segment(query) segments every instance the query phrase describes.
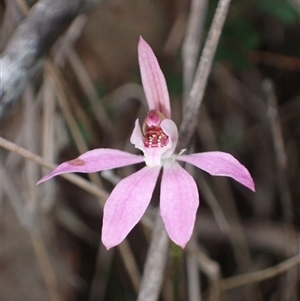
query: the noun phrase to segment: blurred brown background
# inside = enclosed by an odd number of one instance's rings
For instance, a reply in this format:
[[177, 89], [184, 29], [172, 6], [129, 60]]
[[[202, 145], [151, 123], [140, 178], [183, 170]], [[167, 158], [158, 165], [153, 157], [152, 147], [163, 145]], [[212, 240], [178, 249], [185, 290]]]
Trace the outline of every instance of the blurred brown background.
[[[192, 147], [194, 152], [217, 150], [229, 152], [239, 159], [250, 171], [256, 184], [256, 194], [252, 193], [230, 180], [210, 177], [198, 170], [190, 170], [198, 183], [201, 202], [193, 239], [196, 244], [183, 251], [172, 244], [160, 300], [215, 300], [212, 294], [213, 275], [203, 268], [217, 264], [220, 268], [222, 300], [260, 300], [273, 301], [286, 300], [297, 301], [300, 297], [299, 264], [291, 266], [288, 271], [260, 281], [249, 280], [249, 284], [226, 289], [226, 278], [266, 269], [299, 254], [300, 232], [300, 63], [299, 19], [300, 9], [298, 1], [273, 0], [259, 1], [232, 1], [206, 90]], [[26, 87], [22, 95], [1, 122], [1, 136], [49, 161], [58, 163], [74, 158], [88, 149], [103, 147], [116, 148], [132, 152], [136, 151], [129, 141], [135, 119], [145, 116], [146, 110], [137, 61], [137, 41], [141, 34], [155, 51], [168, 83], [174, 119], [180, 125], [184, 88], [182, 46], [185, 38], [190, 11], [190, 1], [120, 0], [101, 1], [87, 13], [80, 15], [47, 54], [47, 61]], [[143, 224], [138, 224], [128, 237], [129, 249], [115, 248], [106, 252], [100, 240], [103, 198], [98, 198], [60, 177], [36, 187], [35, 183], [47, 170], [13, 152], [1, 149], [1, 301], [39, 301], [43, 300], [92, 301], [135, 300], [151, 233], [147, 224], [157, 207], [157, 192]], [[4, 50], [12, 35], [35, 1], [8, 0], [1, 3], [1, 49]], [[134, 166], [99, 175], [83, 176], [108, 194], [119, 179], [134, 171], [138, 167]], [[218, 1], [208, 1], [199, 45], [201, 50]], [[192, 278], [196, 281], [198, 299], [192, 299]], [[196, 274], [192, 274], [191, 259], [196, 261]], [[193, 252], [207, 256], [200, 259]]]

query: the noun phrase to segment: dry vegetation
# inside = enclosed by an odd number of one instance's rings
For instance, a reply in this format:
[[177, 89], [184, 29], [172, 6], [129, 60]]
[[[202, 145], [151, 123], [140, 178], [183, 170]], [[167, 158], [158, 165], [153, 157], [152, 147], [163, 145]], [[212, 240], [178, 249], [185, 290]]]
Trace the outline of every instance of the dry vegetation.
[[[232, 62], [220, 57], [211, 67], [205, 66], [202, 79], [205, 87], [205, 72], [210, 73], [207, 87], [197, 88], [198, 103], [191, 107], [189, 93], [211, 20], [205, 15], [205, 1], [170, 1], [108, 0], [97, 4], [81, 15], [82, 8], [76, 10], [65, 25], [68, 29], [62, 33], [57, 32], [42, 45], [27, 45], [40, 48], [21, 81], [30, 80], [23, 88], [13, 82], [11, 95], [20, 89], [20, 96], [12, 96], [13, 105], [5, 108], [1, 122], [1, 288], [0, 299], [8, 301], [91, 301], [136, 300], [151, 239], [158, 203], [158, 192], [154, 193], [153, 201], [145, 216], [120, 246], [108, 251], [101, 245], [100, 236], [103, 203], [118, 180], [135, 171], [136, 166], [99, 174], [62, 176], [36, 187], [37, 180], [57, 163], [74, 158], [89, 149], [104, 147], [136, 152], [129, 140], [135, 119], [144, 117], [147, 109], [139, 77], [136, 51], [139, 34], [143, 36], [156, 52], [170, 87], [173, 115], [179, 126], [184, 116], [193, 115], [201, 104], [197, 119], [188, 119], [181, 144], [193, 151], [221, 150], [232, 153], [250, 170], [256, 185], [255, 194], [228, 179], [208, 177], [204, 172], [190, 169], [199, 187], [201, 202], [193, 237], [185, 251], [172, 244], [167, 250], [168, 255], [160, 297], [164, 301], [220, 301], [296, 301], [300, 299], [300, 255], [300, 59], [299, 22], [288, 26], [267, 16], [249, 10], [249, 17], [261, 32], [261, 46], [247, 51], [247, 68], [236, 68]], [[8, 0], [2, 4], [1, 34], [3, 57], [20, 52], [19, 45], [28, 50], [22, 43], [8, 51], [10, 42], [23, 37], [14, 35], [15, 30], [32, 17], [30, 10], [36, 1]], [[227, 18], [233, 18], [240, 13], [238, 4], [232, 2]], [[1, 83], [1, 106], [9, 100], [8, 93], [2, 94], [6, 86]], [[230, 45], [236, 45], [235, 36], [226, 35]], [[10, 67], [2, 64], [0, 73], [7, 74]], [[207, 11], [214, 12], [217, 5], [213, 1]], [[41, 26], [39, 33], [51, 32]], [[297, 11], [297, 0], [290, 4]], [[247, 0], [244, 5], [249, 8], [252, 1]], [[194, 123], [195, 131], [188, 127]]]

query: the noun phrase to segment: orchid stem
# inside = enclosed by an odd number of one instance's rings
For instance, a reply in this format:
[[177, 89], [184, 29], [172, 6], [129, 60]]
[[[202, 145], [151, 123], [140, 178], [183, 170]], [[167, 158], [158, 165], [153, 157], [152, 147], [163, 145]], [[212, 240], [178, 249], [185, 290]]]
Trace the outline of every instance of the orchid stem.
[[[209, 33], [203, 49], [202, 53], [191, 90], [185, 108], [183, 120], [180, 128], [178, 150], [186, 148], [190, 142], [197, 122], [197, 117], [198, 111], [201, 105], [207, 81], [211, 68], [214, 56], [221, 33], [227, 14], [230, 2], [230, 0], [219, 0]], [[138, 301], [154, 301], [158, 300], [161, 284], [162, 286], [162, 277], [167, 258], [168, 242], [168, 238], [162, 221], [158, 214], [156, 220], [152, 238], [149, 249], [146, 262], [140, 290], [138, 298]]]
[[158, 210], [157, 214], [151, 240], [150, 246], [147, 257], [142, 280], [138, 297], [137, 301], [154, 301], [158, 300], [159, 295], [162, 282], [163, 274], [167, 258], [169, 244], [169, 240], [162, 219]]

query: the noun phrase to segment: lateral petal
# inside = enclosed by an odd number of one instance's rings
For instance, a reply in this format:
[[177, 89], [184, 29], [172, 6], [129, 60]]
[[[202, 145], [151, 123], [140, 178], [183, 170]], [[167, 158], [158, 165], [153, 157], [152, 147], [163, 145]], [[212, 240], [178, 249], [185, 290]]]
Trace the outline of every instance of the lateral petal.
[[77, 158], [69, 161], [67, 161], [61, 164], [51, 172], [39, 180], [37, 184], [39, 184], [55, 176], [60, 174], [74, 172], [87, 173], [91, 173], [125, 166], [138, 163], [145, 161], [144, 160], [143, 156], [134, 155], [123, 151], [112, 149], [95, 149], [87, 152], [81, 155]]
[[138, 56], [141, 75], [143, 86], [147, 100], [148, 104], [150, 110], [157, 110], [163, 113], [167, 118], [171, 118], [171, 113], [169, 95], [166, 83], [165, 78], [161, 70], [158, 62], [151, 48], [144, 39], [140, 37], [138, 48]]
[[177, 244], [184, 248], [191, 236], [193, 231], [197, 209], [199, 205], [199, 196], [197, 186], [192, 176], [175, 161], [173, 162], [169, 160], [164, 164], [161, 185], [160, 205], [161, 215], [170, 238]]
[[146, 166], [145, 167], [120, 181], [109, 196], [104, 207], [104, 212], [102, 232], [102, 241], [106, 248], [108, 249], [121, 243], [127, 235], [138, 222], [144, 213], [151, 199], [154, 188], [160, 171], [160, 167], [154, 167], [150, 168]]
[[253, 180], [247, 168], [243, 165], [235, 158], [231, 154], [217, 151], [207, 152], [178, 156], [177, 160], [183, 161], [193, 165], [205, 171], [214, 176], [225, 176], [230, 177], [247, 187], [253, 191], [255, 191], [255, 185]]
[[143, 151], [145, 147], [143, 141], [143, 136], [140, 125], [139, 124], [139, 119], [136, 119], [135, 124], [135, 126], [133, 130], [132, 134], [130, 138], [130, 142], [137, 148]]
[[166, 149], [162, 155], [162, 158], [167, 158], [173, 155], [174, 152], [178, 141], [178, 130], [176, 124], [170, 119], [166, 119], [161, 122], [161, 127], [165, 133], [169, 138], [169, 142]]

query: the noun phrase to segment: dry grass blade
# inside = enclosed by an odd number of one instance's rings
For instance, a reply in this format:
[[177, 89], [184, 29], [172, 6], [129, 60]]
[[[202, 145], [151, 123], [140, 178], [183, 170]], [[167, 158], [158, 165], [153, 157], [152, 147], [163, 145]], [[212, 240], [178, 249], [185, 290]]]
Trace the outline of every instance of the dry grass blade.
[[[238, 270], [241, 272], [247, 271], [253, 264], [249, 246], [238, 212], [234, 197], [234, 194], [226, 178], [213, 178], [213, 182], [216, 189], [216, 194], [220, 201], [219, 207], [217, 206], [208, 190], [209, 186], [205, 180], [201, 178], [200, 183], [206, 196], [209, 204], [212, 209], [219, 226], [222, 226], [222, 232], [229, 231], [225, 233], [229, 236], [232, 245]], [[219, 146], [217, 142], [217, 137], [210, 118], [207, 111], [206, 106], [203, 105], [201, 113], [201, 121], [198, 128], [199, 137], [207, 149], [219, 149]], [[246, 295], [249, 300], [253, 299], [258, 300], [259, 290], [250, 288]]]
[[220, 300], [221, 296], [219, 285], [219, 282], [221, 278], [221, 273], [219, 264], [215, 261], [209, 258], [205, 253], [201, 251], [194, 241], [192, 241], [188, 244], [187, 249], [189, 255], [193, 257], [197, 262], [199, 266], [200, 270], [201, 270], [205, 273], [208, 278], [210, 283], [209, 292], [209, 300], [213, 301], [216, 300]]
[[[275, 93], [273, 84], [270, 80], [266, 79], [262, 84], [264, 90], [266, 95], [268, 107], [268, 116], [272, 133], [273, 142], [275, 154], [277, 169], [277, 181], [279, 189], [281, 204], [283, 210], [283, 214], [285, 219], [288, 224], [292, 223], [294, 218], [293, 209], [293, 205], [290, 191], [289, 187], [286, 173], [288, 160], [285, 148], [282, 130], [279, 118], [277, 100]], [[297, 291], [297, 270], [292, 270], [287, 272], [286, 279], [285, 278], [286, 284], [285, 293], [287, 300], [294, 301]], [[296, 250], [292, 249], [291, 246], [287, 245], [287, 256], [294, 254]]]
[[39, 233], [30, 233], [32, 234], [31, 238], [35, 253], [37, 258], [39, 262], [40, 267], [51, 297], [51, 301], [63, 301], [63, 298], [61, 294], [58, 289], [58, 285], [55, 273], [51, 264], [48, 251]]
[[283, 135], [278, 112], [277, 101], [272, 82], [267, 79], [263, 83], [263, 88], [266, 94], [267, 101], [268, 105], [268, 116], [272, 133], [274, 149], [275, 151], [277, 168], [278, 178], [279, 191], [281, 196], [282, 207], [284, 211], [284, 215], [287, 222], [292, 222], [293, 218], [293, 209], [292, 202], [286, 176], [287, 163], [288, 159], [285, 149]]
[[278, 275], [285, 272], [290, 269], [300, 264], [300, 255], [298, 254], [277, 265], [274, 266], [263, 270], [245, 274], [223, 279], [220, 282], [220, 286], [223, 291], [231, 289], [240, 286], [253, 283], [255, 282], [259, 282]]
[[193, 80], [195, 74], [197, 61], [202, 38], [203, 27], [207, 10], [207, 0], [192, 0], [190, 7], [190, 13], [187, 26], [184, 40], [182, 48], [183, 68], [184, 92], [184, 105], [187, 100], [190, 91], [192, 86]]
[[[67, 98], [66, 94], [62, 85], [63, 79], [59, 71], [52, 62], [48, 61], [45, 66], [47, 71], [51, 78], [54, 82], [56, 88], [57, 98], [70, 131], [80, 153], [83, 153], [89, 150], [77, 123], [75, 118], [72, 113]], [[92, 182], [102, 188], [102, 183], [100, 177], [96, 174], [89, 174], [89, 178], [93, 181]]]
[[[3, 197], [5, 194], [9, 200], [12, 207], [13, 207], [16, 214], [18, 218], [20, 224], [24, 227], [28, 226], [29, 224], [28, 217], [29, 216], [24, 213], [23, 201], [24, 201], [20, 192], [16, 188], [16, 184], [12, 179], [12, 178], [9, 173], [9, 172], [4, 166], [0, 166], [0, 174], [6, 176], [1, 176], [1, 185], [2, 193], [1, 197]], [[1, 203], [2, 205], [2, 201], [1, 199]]]
[[71, 46], [68, 52], [68, 59], [70, 62], [77, 77], [91, 104], [91, 106], [99, 124], [104, 130], [108, 135], [113, 135], [113, 127], [110, 120], [109, 120], [104, 111], [103, 107], [100, 102], [101, 102], [93, 85], [92, 81], [89, 76], [86, 70], [84, 65], [76, 52]]
[[[24, 158], [36, 163], [37, 164], [48, 169], [54, 169], [57, 167], [55, 164], [48, 162], [41, 157], [36, 155], [21, 147], [7, 140], [0, 136], [0, 146], [6, 149], [16, 153]], [[76, 175], [72, 174], [60, 175], [74, 184], [101, 199], [104, 203], [109, 194], [102, 190], [97, 186], [82, 178]]]
[[119, 251], [127, 271], [130, 276], [133, 286], [136, 292], [138, 292], [140, 287], [140, 283], [141, 279], [140, 275], [135, 258], [132, 252], [129, 244], [127, 240], [124, 240], [119, 246], [118, 244], [118, 249]]

